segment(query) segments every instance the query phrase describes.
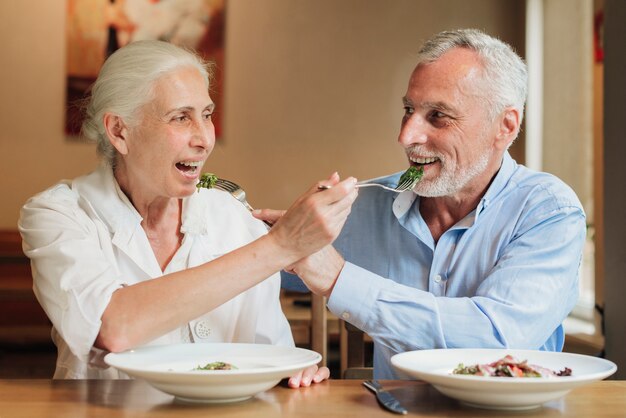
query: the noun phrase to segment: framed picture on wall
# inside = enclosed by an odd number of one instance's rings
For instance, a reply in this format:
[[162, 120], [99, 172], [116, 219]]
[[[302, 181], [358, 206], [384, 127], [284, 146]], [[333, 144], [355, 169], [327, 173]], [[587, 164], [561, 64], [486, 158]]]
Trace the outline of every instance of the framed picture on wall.
[[216, 111], [213, 118], [217, 137], [221, 137], [222, 127], [220, 113], [223, 98], [225, 6], [226, 0], [67, 0], [66, 53], [66, 97], [65, 130], [68, 138], [78, 138], [82, 121], [79, 103], [86, 95], [106, 58], [117, 49], [135, 40], [158, 39], [196, 50], [207, 60], [215, 63], [210, 95], [216, 105]]

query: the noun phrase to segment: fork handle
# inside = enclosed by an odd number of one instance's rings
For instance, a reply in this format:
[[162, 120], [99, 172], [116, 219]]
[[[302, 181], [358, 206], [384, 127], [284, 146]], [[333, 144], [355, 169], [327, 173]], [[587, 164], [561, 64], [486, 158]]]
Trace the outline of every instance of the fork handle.
[[[391, 191], [398, 193], [400, 193], [404, 190], [400, 190], [389, 187], [381, 184], [375, 183], [358, 183], [354, 186], [357, 188], [368, 187], [377, 187], [382, 188], [386, 190]], [[319, 187], [318, 185], [318, 190], [326, 190], [331, 188], [331, 186], [324, 185], [320, 185]]]
[[[254, 208], [250, 206], [248, 202], [246, 201], [239, 201], [251, 212], [255, 211], [254, 210]], [[265, 220], [262, 220], [263, 223], [267, 226], [268, 230], [272, 228], [273, 227], [273, 223], [270, 222]]]

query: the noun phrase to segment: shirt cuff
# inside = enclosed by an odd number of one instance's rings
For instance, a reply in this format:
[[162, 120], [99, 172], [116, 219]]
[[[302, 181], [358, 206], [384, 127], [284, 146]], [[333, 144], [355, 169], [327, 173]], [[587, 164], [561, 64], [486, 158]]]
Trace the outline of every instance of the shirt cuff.
[[384, 280], [379, 276], [369, 271], [348, 262], [346, 262], [338, 277], [328, 301], [327, 305], [330, 311], [338, 317], [365, 331], [370, 316], [375, 311], [371, 308], [379, 293], [379, 287]]

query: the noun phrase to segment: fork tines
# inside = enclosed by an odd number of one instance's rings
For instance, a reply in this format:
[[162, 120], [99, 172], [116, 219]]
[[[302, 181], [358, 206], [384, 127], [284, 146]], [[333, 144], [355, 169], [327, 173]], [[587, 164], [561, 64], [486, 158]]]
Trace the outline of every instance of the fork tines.
[[234, 192], [235, 190], [240, 189], [240, 186], [228, 180], [218, 178], [215, 183], [215, 187], [222, 190], [230, 192]]
[[401, 183], [396, 186], [397, 191], [398, 190], [406, 190], [412, 185], [413, 181], [413, 179], [406, 179]]

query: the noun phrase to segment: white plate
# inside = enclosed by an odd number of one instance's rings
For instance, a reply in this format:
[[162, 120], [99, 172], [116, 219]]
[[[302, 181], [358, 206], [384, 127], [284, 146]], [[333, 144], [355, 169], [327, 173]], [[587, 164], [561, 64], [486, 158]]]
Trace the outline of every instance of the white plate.
[[[189, 402], [231, 402], [245, 400], [276, 385], [281, 379], [292, 376], [299, 371], [318, 363], [321, 359], [321, 355], [312, 351], [298, 348], [256, 344], [216, 343], [180, 344], [144, 347], [120, 353], [108, 353], [104, 359], [106, 363], [136, 378], [144, 379], [157, 389]], [[237, 366], [236, 370], [197, 371], [192, 369], [217, 361], [222, 361]]]
[[[420, 379], [432, 384], [435, 388], [444, 394], [473, 406], [492, 409], [529, 409], [538, 407], [544, 403], [561, 397], [576, 387], [590, 382], [603, 379], [613, 374], [617, 369], [616, 365], [608, 360], [579, 354], [528, 350], [500, 349], [438, 349], [413, 351], [396, 355], [391, 358], [391, 362], [394, 367], [414, 378]], [[453, 375], [452, 371], [461, 363], [467, 365], [490, 363], [498, 360], [508, 354], [520, 361], [527, 360], [529, 364], [542, 366], [558, 372], [568, 366], [573, 371], [571, 376], [548, 378], [517, 378]]]

